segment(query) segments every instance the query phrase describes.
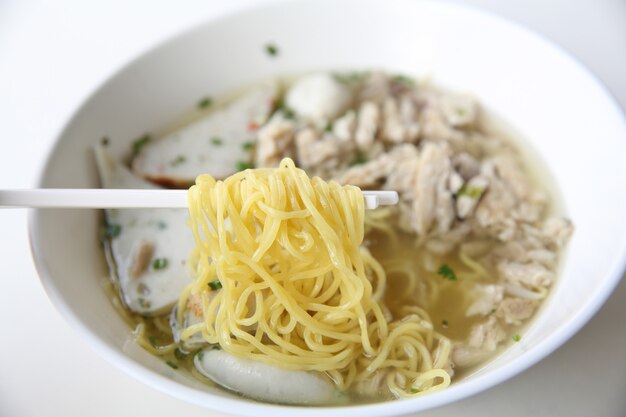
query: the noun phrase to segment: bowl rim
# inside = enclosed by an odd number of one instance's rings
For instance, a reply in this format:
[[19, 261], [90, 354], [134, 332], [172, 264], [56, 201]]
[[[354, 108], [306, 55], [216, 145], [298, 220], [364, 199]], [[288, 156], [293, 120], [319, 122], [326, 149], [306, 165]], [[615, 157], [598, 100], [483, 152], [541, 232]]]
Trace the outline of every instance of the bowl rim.
[[[626, 239], [618, 251], [619, 255], [610, 266], [606, 283], [588, 299], [586, 304], [576, 316], [571, 317], [554, 332], [523, 355], [487, 374], [476, 376], [473, 383], [453, 385], [444, 390], [416, 398], [356, 405], [315, 407], [271, 404], [233, 397], [222, 397], [186, 386], [145, 367], [117, 350], [95, 335], [81, 319], [74, 314], [62, 295], [57, 289], [45, 264], [43, 255], [37, 243], [37, 232], [40, 228], [40, 209], [29, 209], [27, 217], [29, 242], [34, 264], [45, 292], [61, 315], [80, 336], [87, 341], [89, 346], [108, 362], [150, 387], [186, 402], [218, 411], [252, 417], [261, 414], [299, 416], [310, 417], [317, 416], [322, 409], [327, 415], [342, 415], [346, 413], [357, 413], [361, 416], [400, 415], [424, 410], [461, 400], [493, 387], [524, 371], [549, 355], [565, 343], [595, 315], [619, 283], [626, 268]], [[113, 70], [107, 77], [94, 83], [93, 87], [76, 106], [63, 125], [56, 133], [37, 177], [36, 186], [41, 187], [54, 154], [59, 151], [60, 143], [85, 106], [96, 97], [135, 63], [208, 25], [270, 8], [278, 8], [284, 5], [308, 3], [308, 0], [271, 0], [255, 4], [242, 5], [222, 11], [191, 26], [156, 41], [132, 58]], [[454, 3], [449, 0], [401, 0], [407, 3], [420, 3], [443, 9], [452, 9], [502, 23], [537, 42], [542, 43], [570, 65], [576, 67], [603, 96], [619, 115], [622, 130], [626, 134], [626, 114], [610, 89], [601, 82], [598, 77], [568, 51], [546, 36], [528, 28], [514, 20], [474, 6]], [[384, 0], [365, 0], [381, 4]]]

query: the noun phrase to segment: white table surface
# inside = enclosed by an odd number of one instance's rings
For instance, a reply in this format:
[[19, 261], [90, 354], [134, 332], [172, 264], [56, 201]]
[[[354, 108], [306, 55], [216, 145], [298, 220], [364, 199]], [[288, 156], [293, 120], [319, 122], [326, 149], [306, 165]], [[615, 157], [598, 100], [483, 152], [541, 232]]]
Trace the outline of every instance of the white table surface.
[[[194, 0], [170, 2], [142, 1], [34, 1], [0, 0], [0, 188], [30, 187], [35, 184], [39, 167], [53, 139], [71, 113], [98, 84], [137, 53], [184, 28], [230, 9], [249, 4], [251, 0], [224, 1]], [[142, 385], [103, 360], [81, 340], [55, 310], [41, 287], [30, 257], [25, 210], [1, 210], [0, 218], [0, 417], [47, 416], [212, 416], [217, 414], [185, 403]], [[626, 416], [626, 281], [624, 279], [605, 306], [580, 332], [554, 354], [521, 375], [479, 395], [423, 414], [430, 416]], [[524, 1], [460, 0], [518, 21], [562, 45], [598, 75], [622, 104], [626, 107], [626, 0], [577, 1], [567, 0], [528, 0]]]

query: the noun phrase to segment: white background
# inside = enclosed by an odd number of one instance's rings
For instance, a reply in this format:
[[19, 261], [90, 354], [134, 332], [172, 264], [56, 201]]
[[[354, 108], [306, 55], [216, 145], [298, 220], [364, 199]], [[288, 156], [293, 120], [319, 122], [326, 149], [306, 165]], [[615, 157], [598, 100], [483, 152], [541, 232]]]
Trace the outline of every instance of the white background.
[[[0, 0], [0, 188], [22, 188], [34, 186], [44, 157], [54, 138], [71, 114], [99, 83], [141, 51], [193, 24], [199, 23], [219, 13], [249, 4], [251, 0], [224, 1], [196, 0], [163, 2], [151, 1], [34, 1]], [[41, 287], [30, 257], [25, 210], [1, 210], [0, 218], [0, 417], [49, 416], [204, 416], [217, 415], [145, 387], [101, 359], [74, 333], [52, 306]], [[457, 403], [423, 414], [430, 416], [626, 416], [626, 279], [587, 326], [557, 352], [521, 375], [486, 392]], [[458, 2], [474, 5], [517, 21], [542, 34], [564, 47], [594, 72], [610, 89], [622, 106], [626, 107], [626, 0], [573, 1], [569, 0], [466, 0]], [[579, 105], [586, 105], [582, 96]]]

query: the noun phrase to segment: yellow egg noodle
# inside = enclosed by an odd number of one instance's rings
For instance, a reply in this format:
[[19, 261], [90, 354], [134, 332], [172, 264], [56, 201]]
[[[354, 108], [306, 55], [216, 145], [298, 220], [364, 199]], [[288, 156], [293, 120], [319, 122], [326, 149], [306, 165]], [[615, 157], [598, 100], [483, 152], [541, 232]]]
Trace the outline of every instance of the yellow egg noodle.
[[445, 388], [450, 384], [449, 368], [450, 340], [435, 331], [427, 313], [416, 306], [404, 307], [404, 317], [393, 317], [383, 302], [387, 273], [363, 246], [365, 208], [361, 190], [354, 186], [344, 186], [315, 177], [311, 179], [289, 159], [284, 159], [276, 169], [250, 169], [235, 174], [223, 181], [217, 181], [208, 175], [200, 175], [189, 191], [190, 224], [196, 241], [196, 249], [189, 259], [196, 278], [181, 295], [177, 310], [178, 322], [182, 324], [193, 300], [199, 300], [201, 322], [187, 325], [180, 333], [183, 342], [198, 334], [208, 343], [220, 345], [223, 350], [237, 356], [264, 362], [282, 368], [326, 373], [342, 391], [354, 384], [376, 376], [383, 378], [393, 395], [404, 397]]

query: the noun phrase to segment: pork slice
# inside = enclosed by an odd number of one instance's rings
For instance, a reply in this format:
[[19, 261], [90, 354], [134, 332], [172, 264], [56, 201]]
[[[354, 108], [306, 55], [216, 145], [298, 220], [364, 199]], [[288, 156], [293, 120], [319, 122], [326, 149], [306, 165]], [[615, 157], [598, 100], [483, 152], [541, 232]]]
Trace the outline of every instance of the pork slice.
[[402, 145], [394, 148], [389, 154], [386, 162], [388, 175], [384, 185], [384, 189], [389, 190], [394, 190], [400, 193], [402, 199], [406, 201], [413, 201], [415, 196], [413, 191], [415, 187], [419, 165], [419, 154], [417, 148], [411, 145]]
[[383, 103], [383, 121], [382, 136], [387, 142], [394, 143], [414, 142], [418, 139], [419, 131], [419, 124], [417, 121], [417, 111], [415, 103], [407, 94], [398, 99], [391, 97], [387, 97]]
[[413, 227], [417, 234], [424, 236], [432, 232], [443, 233], [451, 228], [455, 217], [454, 203], [453, 196], [448, 187], [450, 176], [452, 172], [452, 166], [447, 147], [440, 144], [429, 142], [424, 145], [419, 157], [419, 164], [415, 186], [413, 190], [413, 207], [415, 214]]
[[477, 176], [480, 172], [480, 162], [475, 158], [469, 154], [465, 152], [457, 153], [453, 158], [453, 165], [456, 171], [462, 176], [465, 181], [467, 181], [473, 177]]
[[340, 140], [347, 141], [353, 140], [355, 133], [357, 120], [356, 115], [354, 111], [348, 111], [342, 116], [338, 118], [333, 122], [332, 131], [333, 135]]
[[527, 288], [534, 289], [551, 285], [554, 279], [554, 272], [548, 269], [543, 265], [535, 263], [522, 263], [514, 261], [508, 261], [504, 260], [498, 263], [497, 268], [499, 276], [505, 281], [515, 285], [520, 285]]
[[506, 324], [511, 324], [518, 325], [532, 316], [536, 307], [537, 303], [536, 301], [528, 299], [513, 297], [506, 297], [500, 304], [496, 312], [497, 316], [502, 318]]
[[510, 184], [500, 177], [496, 171], [493, 161], [487, 159], [481, 166], [481, 175], [489, 180], [489, 189], [485, 192], [475, 210], [474, 218], [481, 231], [486, 232], [494, 237], [504, 241], [510, 241], [515, 235], [516, 227], [516, 223], [511, 214], [515, 209], [519, 201], [517, 196]]
[[395, 190], [399, 192], [402, 199], [412, 186], [415, 176], [415, 166], [417, 162], [418, 151], [413, 145], [403, 145], [394, 148], [390, 152], [382, 154], [376, 158], [362, 164], [354, 165], [344, 172], [334, 178], [338, 183], [356, 185], [362, 188], [368, 188], [378, 186], [386, 179], [384, 189]]
[[472, 232], [472, 225], [466, 222], [459, 222], [454, 227], [442, 234], [430, 237], [425, 244], [426, 249], [433, 253], [440, 255], [444, 255], [451, 252], [454, 249]]
[[467, 317], [479, 315], [486, 316], [499, 306], [503, 299], [504, 293], [504, 289], [502, 285], [488, 284], [477, 284], [472, 290], [472, 295], [475, 299], [465, 312]]
[[541, 229], [542, 239], [547, 248], [556, 251], [562, 249], [567, 243], [573, 234], [574, 228], [573, 224], [569, 219], [558, 217], [549, 217], [543, 224]]
[[473, 326], [465, 343], [458, 342], [454, 345], [451, 356], [454, 363], [458, 366], [470, 366], [478, 363], [488, 358], [497, 347], [505, 338], [506, 334], [497, 319], [492, 315], [484, 321]]
[[470, 331], [467, 341], [468, 346], [491, 352], [495, 350], [500, 342], [504, 340], [506, 336], [504, 331], [496, 318], [490, 315], [484, 322], [474, 325]]
[[475, 99], [471, 95], [464, 94], [444, 93], [441, 98], [440, 107], [445, 119], [450, 126], [457, 127], [465, 127], [472, 126], [476, 121], [478, 114], [478, 105]]
[[256, 144], [255, 155], [255, 167], [276, 167], [282, 158], [287, 157], [293, 157], [293, 145], [296, 126], [293, 121], [285, 118], [281, 113], [276, 113], [268, 123], [259, 130]]
[[489, 179], [484, 176], [478, 175], [469, 180], [469, 181], [460, 188], [456, 194], [456, 210], [457, 216], [461, 219], [466, 219], [472, 215], [482, 196], [489, 187]]
[[380, 111], [376, 103], [369, 101], [364, 101], [359, 108], [357, 126], [355, 134], [355, 140], [357, 148], [362, 151], [367, 151], [374, 143], [379, 128], [381, 116], [380, 115]]
[[465, 345], [464, 343], [456, 343], [453, 347], [451, 354], [451, 358], [456, 366], [466, 367], [470, 366], [475, 365], [489, 358], [492, 353], [481, 349]]
[[384, 99], [392, 94], [391, 90], [390, 81], [388, 75], [380, 72], [374, 72], [365, 79], [357, 95], [358, 102], [364, 102], [368, 101], [376, 103], [382, 102]]
[[422, 111], [419, 118], [420, 132], [420, 137], [423, 139], [427, 139], [433, 141], [439, 141], [448, 142], [457, 146], [462, 143], [465, 137], [465, 132], [456, 129], [448, 124], [444, 116], [436, 106], [426, 106]]
[[325, 178], [333, 178], [339, 172], [343, 171], [355, 157], [354, 142], [350, 139], [345, 140], [337, 137], [332, 133], [321, 133], [313, 128], [305, 128], [297, 133], [295, 137], [295, 142], [296, 154], [299, 165], [306, 170], [311, 175], [315, 175]]

